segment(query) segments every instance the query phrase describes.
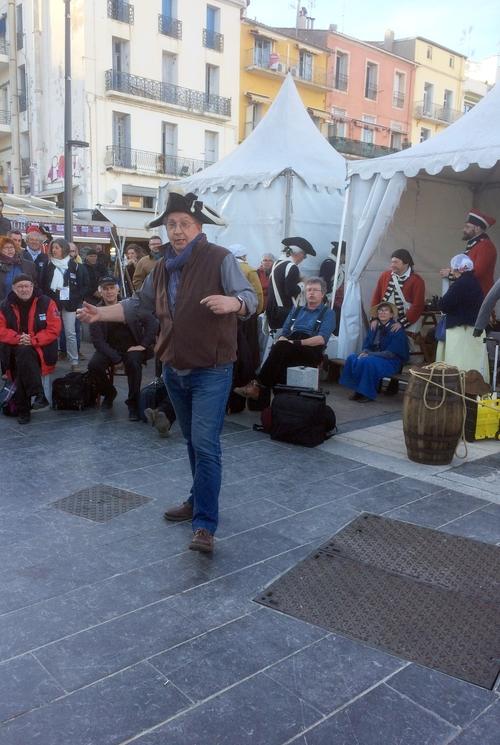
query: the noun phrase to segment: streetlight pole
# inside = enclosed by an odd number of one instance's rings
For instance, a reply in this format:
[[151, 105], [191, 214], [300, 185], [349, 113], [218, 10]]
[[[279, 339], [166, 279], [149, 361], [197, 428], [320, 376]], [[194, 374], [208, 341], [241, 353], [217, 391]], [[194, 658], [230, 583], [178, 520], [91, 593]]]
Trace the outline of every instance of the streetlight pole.
[[64, 234], [66, 241], [72, 241], [73, 233], [73, 210], [72, 175], [72, 96], [71, 73], [71, 0], [64, 0], [65, 8], [65, 104], [64, 127]]

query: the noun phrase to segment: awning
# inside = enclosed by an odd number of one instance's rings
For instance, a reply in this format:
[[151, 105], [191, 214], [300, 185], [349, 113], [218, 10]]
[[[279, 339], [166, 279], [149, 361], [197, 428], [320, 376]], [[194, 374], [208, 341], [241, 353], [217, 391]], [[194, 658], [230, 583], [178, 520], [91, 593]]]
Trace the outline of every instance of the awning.
[[312, 107], [308, 107], [308, 112], [314, 116], [322, 119], [330, 121], [332, 120], [332, 116], [329, 112], [319, 109]]
[[268, 96], [247, 91], [245, 95], [252, 103], [256, 103], [271, 104], [272, 99]]
[[114, 226], [119, 237], [125, 238], [146, 239], [150, 237], [151, 233], [143, 226], [154, 217], [154, 210], [138, 210], [118, 208], [98, 208], [103, 217], [107, 220]]

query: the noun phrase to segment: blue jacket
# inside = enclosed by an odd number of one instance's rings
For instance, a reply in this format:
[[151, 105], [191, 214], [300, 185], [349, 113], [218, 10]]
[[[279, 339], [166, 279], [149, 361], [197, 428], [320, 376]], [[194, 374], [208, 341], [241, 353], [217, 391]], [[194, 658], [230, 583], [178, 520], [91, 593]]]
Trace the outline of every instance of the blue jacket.
[[441, 299], [439, 305], [440, 309], [446, 314], [446, 328], [450, 329], [461, 325], [474, 326], [479, 311], [484, 298], [483, 292], [479, 283], [473, 271], [464, 272], [457, 280], [455, 280], [451, 285], [449, 289]]
[[391, 319], [387, 324], [383, 325], [379, 322], [375, 330], [370, 329], [363, 345], [363, 351], [387, 358], [398, 358], [403, 365], [409, 360], [409, 348], [408, 339], [403, 328], [396, 331], [390, 331], [395, 322]]

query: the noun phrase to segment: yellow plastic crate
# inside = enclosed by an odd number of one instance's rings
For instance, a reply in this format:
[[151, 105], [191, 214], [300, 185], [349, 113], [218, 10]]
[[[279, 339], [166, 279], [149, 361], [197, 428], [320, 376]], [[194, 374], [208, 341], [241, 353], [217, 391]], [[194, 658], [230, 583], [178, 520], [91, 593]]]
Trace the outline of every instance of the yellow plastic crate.
[[477, 397], [477, 414], [475, 434], [475, 439], [500, 439], [500, 400], [496, 393], [490, 395], [481, 397]]

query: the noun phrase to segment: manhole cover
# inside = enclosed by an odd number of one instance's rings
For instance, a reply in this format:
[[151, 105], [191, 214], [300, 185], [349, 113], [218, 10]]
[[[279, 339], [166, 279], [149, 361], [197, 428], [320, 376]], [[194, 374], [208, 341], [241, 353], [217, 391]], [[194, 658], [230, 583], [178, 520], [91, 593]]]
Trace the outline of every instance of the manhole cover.
[[140, 494], [103, 484], [93, 486], [85, 488], [52, 503], [52, 506], [74, 515], [98, 522], [108, 521], [130, 510], [135, 509], [152, 500]]

